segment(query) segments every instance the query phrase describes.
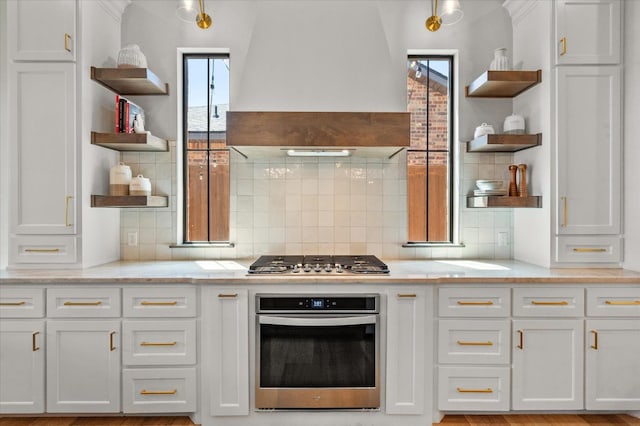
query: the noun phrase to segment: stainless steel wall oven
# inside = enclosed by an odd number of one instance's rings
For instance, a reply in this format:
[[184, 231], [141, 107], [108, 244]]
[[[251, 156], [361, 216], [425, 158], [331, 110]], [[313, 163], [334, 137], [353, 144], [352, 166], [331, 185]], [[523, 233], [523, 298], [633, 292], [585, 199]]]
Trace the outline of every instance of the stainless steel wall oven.
[[378, 408], [380, 404], [380, 353], [379, 294], [296, 295], [258, 294], [256, 298], [256, 409], [335, 409]]

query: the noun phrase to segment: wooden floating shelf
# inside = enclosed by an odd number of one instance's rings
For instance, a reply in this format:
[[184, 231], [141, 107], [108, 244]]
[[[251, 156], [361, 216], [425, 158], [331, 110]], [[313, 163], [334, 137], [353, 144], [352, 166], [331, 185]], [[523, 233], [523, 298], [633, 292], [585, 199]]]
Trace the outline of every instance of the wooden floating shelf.
[[168, 196], [117, 196], [95, 195], [91, 195], [91, 207], [130, 207], [134, 208], [155, 207], [168, 207]]
[[503, 98], [511, 98], [516, 96], [541, 82], [541, 70], [535, 71], [486, 71], [478, 77], [465, 88], [466, 97]]
[[467, 199], [467, 208], [490, 208], [499, 207], [522, 208], [541, 208], [542, 197], [540, 196], [519, 197], [515, 196], [510, 197], [508, 196], [469, 196]]
[[105, 133], [91, 132], [91, 144], [119, 151], [133, 151], [164, 152], [168, 151], [168, 141], [164, 139], [159, 138], [148, 133]]
[[536, 134], [490, 134], [484, 135], [467, 142], [467, 152], [514, 152], [541, 145], [542, 133]]
[[146, 68], [98, 68], [91, 66], [91, 78], [105, 87], [120, 95], [169, 95], [169, 90], [168, 83], [163, 83], [153, 72]]

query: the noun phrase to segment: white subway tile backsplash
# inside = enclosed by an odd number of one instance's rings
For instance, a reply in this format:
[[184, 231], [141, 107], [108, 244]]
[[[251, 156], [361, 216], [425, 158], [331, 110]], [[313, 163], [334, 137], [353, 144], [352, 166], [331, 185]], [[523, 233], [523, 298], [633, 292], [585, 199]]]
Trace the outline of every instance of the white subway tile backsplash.
[[[178, 212], [181, 208], [176, 205], [176, 192], [179, 187], [176, 177], [176, 142], [171, 141], [170, 152], [158, 153], [121, 152], [121, 161], [131, 166], [134, 175], [141, 174], [151, 179], [153, 194], [169, 194], [169, 207], [154, 209], [121, 209], [121, 256], [123, 260], [156, 260], [211, 258], [253, 258], [263, 254], [289, 254], [312, 253], [355, 254], [370, 253], [385, 258], [510, 258], [513, 254], [512, 234], [513, 216], [511, 209], [466, 209], [466, 195], [475, 189], [475, 180], [480, 178], [509, 180], [507, 166], [513, 163], [513, 155], [506, 153], [467, 153], [461, 150], [460, 203], [460, 234], [463, 247], [400, 247], [407, 239], [406, 158], [403, 153], [390, 160], [355, 157], [345, 159], [317, 158], [259, 158], [248, 160], [235, 153], [231, 153], [230, 206], [230, 238], [235, 247], [195, 248], [169, 248], [170, 244], [176, 244]], [[127, 232], [138, 232], [139, 246], [126, 246]], [[509, 232], [508, 246], [497, 246], [497, 232]]]

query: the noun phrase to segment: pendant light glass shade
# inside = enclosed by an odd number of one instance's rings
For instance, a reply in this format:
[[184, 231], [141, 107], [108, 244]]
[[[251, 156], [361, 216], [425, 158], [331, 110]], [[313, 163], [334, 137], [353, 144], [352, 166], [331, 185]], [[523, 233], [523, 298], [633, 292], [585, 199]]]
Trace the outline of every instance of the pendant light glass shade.
[[182, 21], [187, 23], [191, 23], [195, 22], [198, 13], [196, 5], [196, 0], [178, 0], [178, 6], [176, 12], [177, 17]]
[[460, 1], [458, 0], [442, 0], [442, 8], [440, 17], [442, 25], [452, 25], [457, 23], [463, 18], [464, 14], [461, 8]]

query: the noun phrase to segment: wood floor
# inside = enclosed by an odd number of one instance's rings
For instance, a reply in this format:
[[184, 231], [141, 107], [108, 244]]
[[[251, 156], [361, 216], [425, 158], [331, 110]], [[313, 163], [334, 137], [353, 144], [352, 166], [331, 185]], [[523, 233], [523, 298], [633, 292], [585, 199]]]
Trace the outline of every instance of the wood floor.
[[[459, 415], [447, 415], [439, 425], [475, 426], [480, 425], [502, 425], [535, 426], [541, 425], [572, 426], [588, 425], [593, 426], [622, 425], [640, 425], [640, 419], [624, 415], [613, 415], [475, 415], [471, 416]], [[128, 417], [4, 417], [0, 417], [0, 426], [189, 426], [194, 425], [188, 417], [133, 417]]]

